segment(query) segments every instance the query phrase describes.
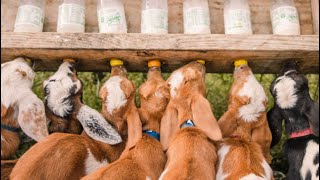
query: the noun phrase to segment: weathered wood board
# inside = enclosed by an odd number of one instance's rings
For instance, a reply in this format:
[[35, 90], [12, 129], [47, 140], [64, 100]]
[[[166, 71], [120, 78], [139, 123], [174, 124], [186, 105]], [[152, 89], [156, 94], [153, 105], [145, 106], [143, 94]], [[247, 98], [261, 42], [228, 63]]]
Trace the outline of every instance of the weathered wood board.
[[[253, 29], [254, 34], [271, 34], [272, 32], [269, 9], [271, 0], [248, 0], [250, 4]], [[140, 33], [141, 11], [141, 0], [124, 0], [126, 17], [128, 26], [128, 33]], [[1, 32], [12, 32], [19, 3], [19, 0], [1, 0]], [[169, 33], [183, 33], [183, 16], [182, 18], [183, 11], [182, 4], [183, 0], [168, 0]], [[312, 17], [311, 2], [310, 0], [294, 0], [300, 16], [301, 34], [307, 35], [314, 34]], [[224, 0], [208, 0], [210, 9], [211, 27], [212, 34], [224, 34], [223, 9], [223, 4]], [[44, 32], [56, 32], [58, 7], [63, 0], [46, 0], [46, 6]], [[96, 0], [86, 0], [86, 32], [98, 32], [96, 4]]]
[[222, 35], [216, 34], [195, 36], [182, 34], [156, 35], [137, 34], [133, 33], [127, 34], [76, 33], [21, 33], [3, 32], [1, 35], [1, 62], [5, 62], [19, 56], [23, 56], [38, 60], [38, 70], [51, 71], [55, 71], [58, 67], [63, 58], [73, 58], [79, 61], [79, 71], [109, 71], [110, 67], [107, 60], [114, 57], [122, 59], [127, 62], [128, 71], [147, 71], [147, 61], [153, 59], [160, 59], [164, 64], [164, 71], [172, 71], [190, 61], [198, 59], [203, 59], [207, 61], [207, 72], [230, 73], [233, 71], [233, 61], [237, 58], [247, 58], [252, 68], [255, 73], [277, 73], [283, 61], [290, 59], [294, 59], [298, 61], [303, 72], [308, 73], [319, 73], [319, 36], [315, 35], [291, 36], [259, 35], [246, 36], [242, 35]]

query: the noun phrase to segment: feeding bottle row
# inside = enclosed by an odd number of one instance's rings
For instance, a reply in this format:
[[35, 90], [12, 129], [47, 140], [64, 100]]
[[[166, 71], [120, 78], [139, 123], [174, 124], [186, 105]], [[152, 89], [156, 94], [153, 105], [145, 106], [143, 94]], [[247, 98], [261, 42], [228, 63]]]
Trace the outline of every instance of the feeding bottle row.
[[[270, 10], [270, 15], [272, 24], [273, 34], [284, 35], [300, 35], [300, 28], [298, 12], [294, 4], [293, 0], [273, 0]], [[97, 14], [99, 29], [99, 33], [127, 33], [127, 26], [123, 0], [97, 0]], [[160, 34], [168, 34], [168, 5], [167, 0], [141, 0], [141, 33]], [[225, 0], [224, 5], [224, 20], [225, 34], [253, 34], [251, 19], [250, 7], [247, 0]], [[208, 0], [183, 0], [183, 12], [184, 34], [211, 34], [210, 23], [210, 14]], [[42, 32], [45, 13], [45, 0], [20, 0], [20, 5], [18, 9], [14, 30], [16, 32]], [[58, 6], [57, 32], [85, 32], [85, 0], [65, 0]]]

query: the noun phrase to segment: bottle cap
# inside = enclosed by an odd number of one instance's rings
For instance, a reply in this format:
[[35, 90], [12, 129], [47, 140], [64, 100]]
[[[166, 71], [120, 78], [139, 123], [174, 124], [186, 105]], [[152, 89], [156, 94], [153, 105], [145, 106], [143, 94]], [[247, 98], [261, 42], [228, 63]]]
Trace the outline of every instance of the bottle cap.
[[235, 61], [234, 64], [235, 67], [238, 67], [242, 65], [248, 65], [248, 64], [247, 60], [243, 59], [239, 59]]
[[158, 60], [151, 60], [149, 62], [148, 60], [148, 65], [149, 69], [151, 67], [160, 67], [161, 65], [160, 61]]
[[24, 58], [26, 62], [30, 65], [34, 62], [32, 60], [28, 58]]
[[203, 60], [199, 59], [198, 61], [197, 59], [197, 62], [204, 65], [205, 64], [205, 60]]
[[113, 58], [110, 60], [110, 64], [112, 67], [117, 66], [122, 66], [124, 64], [123, 61], [115, 58]]
[[73, 59], [64, 59], [63, 62], [75, 63], [76, 61]]

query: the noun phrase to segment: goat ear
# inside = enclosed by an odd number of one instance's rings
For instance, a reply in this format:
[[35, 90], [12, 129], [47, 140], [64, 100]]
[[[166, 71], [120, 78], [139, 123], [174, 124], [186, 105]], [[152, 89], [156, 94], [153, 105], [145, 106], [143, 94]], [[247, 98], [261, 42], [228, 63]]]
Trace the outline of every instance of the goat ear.
[[271, 130], [272, 137], [271, 148], [276, 145], [278, 144], [281, 139], [282, 133], [282, 121], [283, 119], [281, 114], [280, 109], [275, 103], [274, 107], [267, 113], [267, 118], [270, 130]]
[[129, 149], [135, 146], [138, 141], [142, 138], [142, 126], [139, 115], [138, 111], [133, 102], [130, 108], [129, 106], [129, 110], [127, 116], [128, 135], [128, 139], [126, 147], [126, 149]]
[[171, 139], [173, 134], [178, 130], [178, 113], [172, 101], [169, 101], [169, 104], [168, 104], [163, 116], [161, 120], [160, 133], [160, 141], [162, 145], [162, 147], [164, 151], [168, 149], [169, 143]]
[[309, 123], [313, 134], [318, 137], [319, 137], [319, 104], [316, 102], [314, 102], [311, 106], [309, 110], [305, 113], [308, 118]]
[[219, 140], [222, 138], [222, 134], [216, 119], [213, 114], [209, 103], [207, 99], [206, 99], [201, 95], [197, 95], [193, 100], [191, 105], [193, 118], [194, 121], [196, 126], [202, 130], [207, 136], [209, 138], [213, 140]]
[[45, 108], [43, 102], [39, 99], [32, 93], [29, 94], [29, 95], [22, 99], [23, 100], [19, 103], [19, 107], [18, 122], [21, 128], [28, 136], [37, 141], [39, 141], [48, 136], [47, 120], [46, 117], [45, 112]]
[[105, 120], [101, 114], [97, 111], [85, 105], [82, 105], [76, 117], [82, 125], [85, 132], [92, 138], [101, 142], [113, 145], [122, 142], [122, 141], [121, 137], [113, 127], [109, 124], [107, 120]]

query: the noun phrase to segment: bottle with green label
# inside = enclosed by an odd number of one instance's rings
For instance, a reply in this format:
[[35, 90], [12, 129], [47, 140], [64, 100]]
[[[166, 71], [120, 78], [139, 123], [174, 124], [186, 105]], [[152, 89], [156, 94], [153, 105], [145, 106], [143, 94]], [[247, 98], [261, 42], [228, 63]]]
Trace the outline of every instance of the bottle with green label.
[[75, 32], [73, 33], [80, 32], [85, 32], [85, 0], [64, 0], [62, 4], [59, 6], [58, 11], [57, 32], [62, 32], [66, 33], [71, 32], [69, 33]]
[[252, 29], [250, 8], [247, 0], [225, 0], [224, 5], [224, 20], [225, 34], [253, 34]]
[[184, 0], [183, 3], [183, 13], [184, 29], [184, 33], [187, 34], [211, 34], [210, 25], [210, 16], [209, 11], [208, 0]]
[[45, 0], [20, 0], [20, 4], [17, 13], [14, 28], [14, 32], [43, 32], [44, 16]]
[[141, 33], [156, 34], [167, 34], [168, 32], [168, 7], [167, 0], [142, 0], [142, 4], [141, 23]]
[[271, 21], [272, 23], [273, 34], [280, 35], [300, 35], [300, 29], [299, 16], [293, 0], [273, 0], [270, 10]]
[[102, 33], [127, 33], [127, 27], [125, 15], [124, 6], [122, 0], [97, 0], [97, 13], [99, 28], [99, 32]]

